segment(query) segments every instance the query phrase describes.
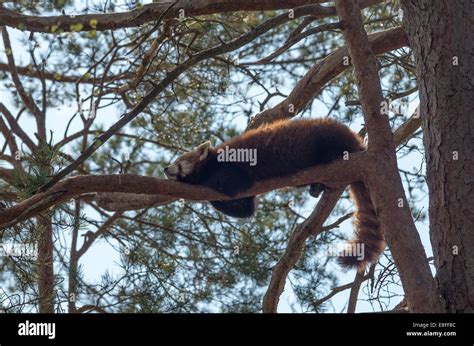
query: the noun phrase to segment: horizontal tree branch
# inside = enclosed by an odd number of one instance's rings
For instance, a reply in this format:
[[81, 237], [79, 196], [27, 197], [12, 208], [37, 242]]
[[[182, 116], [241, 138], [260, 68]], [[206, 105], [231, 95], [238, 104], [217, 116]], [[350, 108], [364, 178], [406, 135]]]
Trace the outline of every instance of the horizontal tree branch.
[[207, 187], [182, 183], [174, 181], [128, 174], [108, 175], [85, 175], [77, 176], [63, 180], [45, 192], [38, 193], [10, 208], [0, 212], [0, 227], [7, 227], [29, 218], [46, 209], [59, 204], [79, 195], [90, 192], [122, 192], [160, 196], [193, 200], [225, 200], [241, 198], [260, 194], [280, 188], [291, 186], [296, 186], [318, 182], [323, 183], [329, 187], [347, 186], [351, 182], [359, 180], [365, 167], [370, 163], [370, 159], [366, 158], [366, 152], [352, 153], [349, 160], [339, 160], [326, 165], [313, 167], [289, 176], [272, 179], [260, 182], [250, 189], [243, 193], [231, 198]]
[[97, 193], [95, 200], [98, 206], [108, 211], [121, 211], [136, 210], [154, 206], [168, 204], [176, 200], [176, 198], [170, 197], [164, 197], [160, 195], [148, 195], [132, 193], [109, 192], [107, 193]]
[[[59, 82], [72, 83], [76, 83], [78, 82], [88, 84], [92, 84], [97, 82], [97, 78], [89, 77], [86, 78], [82, 75], [64, 75], [60, 73], [55, 72], [51, 72], [45, 71], [43, 77], [48, 80]], [[29, 66], [17, 66], [17, 71], [19, 75], [34, 78], [41, 78], [40, 74], [35, 70]], [[111, 82], [130, 78], [134, 76], [134, 74], [129, 72], [125, 72], [117, 75], [111, 75], [103, 77], [103, 82]], [[9, 72], [8, 64], [0, 63], [0, 71]]]
[[[23, 15], [7, 9], [0, 7], [0, 21], [6, 25], [20, 29], [37, 32], [52, 33], [74, 31], [88, 31], [95, 30], [99, 31], [131, 27], [136, 27], [155, 20], [165, 12], [167, 8], [175, 2], [174, 6], [170, 9], [165, 18], [177, 18], [183, 15], [187, 17], [239, 11], [258, 11], [284, 9], [290, 9], [310, 4], [315, 2], [308, 0], [254, 0], [244, 1], [222, 0], [180, 0], [147, 4], [130, 11], [104, 14], [90, 14], [73, 16], [69, 15], [51, 16], [37, 16]], [[331, 15], [336, 15], [334, 7], [328, 9], [321, 7], [322, 14]]]
[[[132, 193], [98, 193], [95, 199], [99, 207], [109, 211], [132, 210], [136, 210], [161, 205], [167, 204], [175, 200], [174, 198], [165, 198], [161, 196], [154, 196]], [[399, 146], [411, 137], [421, 125], [421, 119], [418, 113], [418, 107], [413, 115], [393, 132], [395, 144]]]
[[[183, 15], [187, 17], [242, 11], [261, 11], [285, 9], [291, 9], [306, 5], [329, 2], [328, 0], [248, 0], [244, 1], [226, 0], [179, 0], [175, 1], [162, 1], [158, 3], [147, 4], [130, 11], [104, 14], [69, 15], [43, 16], [24, 15], [0, 6], [0, 23], [14, 28], [36, 32], [53, 33], [75, 31], [88, 31], [95, 30], [99, 31], [140, 26], [148, 22], [155, 21], [172, 5], [173, 5], [164, 18], [177, 18]], [[322, 7], [319, 16], [323, 17], [336, 15], [335, 7]], [[363, 7], [370, 6], [384, 1], [382, 0], [364, 0], [360, 2]]]

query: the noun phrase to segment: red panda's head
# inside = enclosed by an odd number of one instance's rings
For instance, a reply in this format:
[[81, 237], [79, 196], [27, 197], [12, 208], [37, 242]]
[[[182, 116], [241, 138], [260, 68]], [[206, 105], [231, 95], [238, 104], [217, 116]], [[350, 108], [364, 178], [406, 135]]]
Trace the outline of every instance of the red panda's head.
[[164, 168], [164, 172], [169, 180], [175, 180], [192, 183], [193, 176], [200, 171], [203, 162], [207, 159], [211, 145], [210, 141], [206, 141], [198, 146], [192, 150], [182, 155], [171, 165]]

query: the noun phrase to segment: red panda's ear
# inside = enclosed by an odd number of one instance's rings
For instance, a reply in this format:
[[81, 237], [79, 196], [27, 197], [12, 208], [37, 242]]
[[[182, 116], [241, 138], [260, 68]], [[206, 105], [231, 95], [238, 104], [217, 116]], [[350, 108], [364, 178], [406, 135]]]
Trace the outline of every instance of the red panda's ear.
[[209, 149], [211, 147], [211, 143], [210, 141], [206, 141], [195, 148], [195, 149], [199, 156], [199, 160], [201, 161], [207, 158]]

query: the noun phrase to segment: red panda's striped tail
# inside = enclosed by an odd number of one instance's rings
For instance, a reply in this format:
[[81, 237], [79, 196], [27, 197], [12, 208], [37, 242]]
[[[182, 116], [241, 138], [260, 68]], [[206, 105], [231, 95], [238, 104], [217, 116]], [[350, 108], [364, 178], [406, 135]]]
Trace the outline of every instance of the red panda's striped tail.
[[363, 182], [351, 183], [351, 196], [356, 206], [356, 210], [354, 218], [355, 234], [355, 239], [349, 242], [345, 250], [340, 255], [338, 261], [341, 266], [348, 268], [357, 268], [358, 271], [364, 271], [368, 264], [376, 262], [378, 258], [385, 248], [385, 243], [383, 234], [368, 190]]

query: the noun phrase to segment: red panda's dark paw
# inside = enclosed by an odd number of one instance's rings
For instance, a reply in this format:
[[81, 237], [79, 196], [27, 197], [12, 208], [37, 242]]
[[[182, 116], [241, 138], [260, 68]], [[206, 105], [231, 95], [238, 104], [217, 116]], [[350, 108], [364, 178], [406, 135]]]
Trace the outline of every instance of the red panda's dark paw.
[[247, 197], [247, 198], [225, 201], [211, 201], [211, 205], [219, 211], [229, 216], [239, 218], [248, 218], [253, 216], [255, 212], [255, 197]]
[[322, 184], [318, 183], [314, 183], [310, 185], [310, 189], [309, 192], [310, 196], [315, 197], [313, 198], [318, 198], [323, 191], [325, 190], [325, 186]]

